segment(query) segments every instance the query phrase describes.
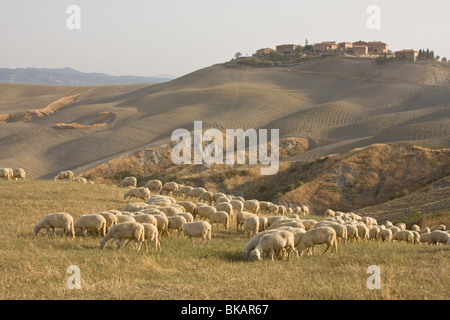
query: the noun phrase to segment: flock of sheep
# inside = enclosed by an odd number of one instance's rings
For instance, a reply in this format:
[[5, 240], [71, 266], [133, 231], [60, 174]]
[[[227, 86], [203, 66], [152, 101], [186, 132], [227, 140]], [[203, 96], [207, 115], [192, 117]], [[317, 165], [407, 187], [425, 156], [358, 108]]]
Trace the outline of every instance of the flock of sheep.
[[[118, 186], [130, 188], [124, 195], [124, 200], [140, 199], [144, 202], [127, 203], [121, 210], [111, 210], [95, 214], [82, 215], [76, 221], [67, 213], [54, 213], [46, 216], [33, 227], [36, 236], [41, 229], [50, 229], [61, 228], [75, 238], [75, 231], [80, 230], [84, 236], [89, 228], [101, 236], [100, 246], [102, 250], [110, 239], [112, 248], [116, 242], [118, 248], [124, 247], [133, 240], [138, 251], [143, 243], [147, 252], [147, 241], [156, 249], [161, 249], [160, 240], [163, 235], [169, 236], [171, 230], [177, 231], [177, 236], [184, 234], [194, 247], [193, 238], [201, 238], [200, 247], [211, 240], [212, 225], [228, 231], [231, 222], [236, 224], [236, 231], [240, 231], [250, 239], [242, 250], [244, 259], [254, 258], [260, 260], [267, 256], [272, 260], [276, 257], [289, 258], [292, 254], [300, 258], [306, 251], [307, 255], [314, 254], [314, 246], [318, 244], [327, 244], [324, 255], [331, 246], [331, 252], [337, 252], [338, 244], [362, 240], [405, 241], [409, 243], [450, 244], [450, 234], [442, 224], [434, 231], [414, 225], [407, 231], [405, 223], [392, 224], [389, 220], [380, 225], [372, 217], [363, 217], [354, 213], [345, 213], [328, 209], [325, 213], [326, 218], [322, 221], [299, 218], [310, 214], [307, 206], [288, 207], [265, 201], [247, 200], [239, 196], [233, 196], [218, 192], [214, 193], [200, 187], [184, 186], [173, 182], [163, 183], [158, 180], [150, 180], [144, 187], [137, 187], [137, 178], [128, 176]], [[73, 180], [73, 174], [63, 172], [57, 177]]]
[[8, 180], [25, 180], [26, 174], [25, 170], [21, 168], [13, 168], [15, 169], [7, 168], [0, 168], [0, 178]]

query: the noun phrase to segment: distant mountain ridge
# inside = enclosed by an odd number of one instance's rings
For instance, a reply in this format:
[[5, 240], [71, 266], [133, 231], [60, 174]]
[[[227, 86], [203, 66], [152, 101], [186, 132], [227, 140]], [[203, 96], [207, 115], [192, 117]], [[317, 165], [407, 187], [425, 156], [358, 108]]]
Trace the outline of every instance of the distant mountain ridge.
[[24, 83], [33, 84], [56, 85], [84, 86], [101, 85], [112, 85], [131, 84], [154, 83], [161, 83], [170, 81], [176, 78], [175, 76], [165, 75], [152, 77], [134, 76], [130, 75], [114, 76], [102, 73], [86, 73], [75, 70], [70, 67], [57, 69], [49, 68], [17, 68], [13, 69], [5, 68], [0, 68], [0, 82], [13, 83]]

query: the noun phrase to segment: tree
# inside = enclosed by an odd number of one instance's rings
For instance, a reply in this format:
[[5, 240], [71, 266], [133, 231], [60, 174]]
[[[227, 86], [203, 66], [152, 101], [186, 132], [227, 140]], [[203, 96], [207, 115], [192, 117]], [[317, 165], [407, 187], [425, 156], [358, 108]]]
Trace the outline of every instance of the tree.
[[309, 45], [308, 39], [306, 37], [305, 43], [305, 47]]
[[239, 52], [238, 52], [234, 55], [235, 59], [237, 59], [243, 55]]
[[446, 57], [443, 57], [442, 60], [442, 62], [447, 62], [448, 61]]

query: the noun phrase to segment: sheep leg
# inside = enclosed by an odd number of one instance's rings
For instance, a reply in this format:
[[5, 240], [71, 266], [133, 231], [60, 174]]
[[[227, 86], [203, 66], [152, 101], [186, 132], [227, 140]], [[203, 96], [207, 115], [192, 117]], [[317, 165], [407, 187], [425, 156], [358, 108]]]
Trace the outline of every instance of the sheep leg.
[[331, 246], [330, 243], [327, 243], [327, 247], [323, 253], [322, 255], [324, 255], [330, 247]]

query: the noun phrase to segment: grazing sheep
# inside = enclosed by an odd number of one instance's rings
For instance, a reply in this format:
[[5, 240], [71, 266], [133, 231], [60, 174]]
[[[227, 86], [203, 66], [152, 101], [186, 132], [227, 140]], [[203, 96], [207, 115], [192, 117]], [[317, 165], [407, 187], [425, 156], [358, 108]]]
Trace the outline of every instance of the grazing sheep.
[[282, 205], [278, 205], [278, 213], [284, 215], [286, 215], [287, 211], [287, 210], [286, 206]]
[[392, 232], [394, 234], [399, 231], [401, 231], [401, 228], [400, 228], [396, 226], [392, 226], [387, 228], [390, 229]]
[[413, 226], [412, 224], [411, 231], [415, 231], [420, 233], [421, 231], [420, 227], [418, 225], [414, 224]]
[[185, 212], [185, 211], [184, 207], [180, 206], [179, 207], [170, 205], [172, 206], [161, 207], [157, 209], [159, 210], [165, 214], [168, 217], [176, 215], [178, 213]]
[[393, 234], [391, 229], [385, 229], [380, 231], [380, 238], [381, 238], [383, 242], [388, 242], [392, 241]]
[[271, 226], [277, 221], [281, 219], [286, 219], [286, 217], [284, 216], [270, 216], [272, 217], [268, 217], [268, 223], [267, 228]]
[[176, 193], [177, 196], [182, 197], [182, 196], [186, 197], [186, 195], [194, 188], [191, 186], [179, 186], [179, 188], [177, 192]]
[[125, 207], [120, 210], [123, 212], [137, 212], [147, 208], [149, 206], [145, 203], [141, 202], [136, 202], [138, 203], [128, 203]]
[[146, 187], [152, 192], [157, 193], [159, 193], [162, 189], [162, 182], [159, 180], [150, 180], [143, 186]]
[[149, 199], [151, 194], [150, 191], [147, 187], [138, 187], [140, 188], [135, 188], [131, 189], [124, 194], [124, 200], [127, 200], [128, 197], [130, 201], [132, 198], [141, 199], [144, 201], [148, 200]]
[[157, 224], [157, 220], [153, 215], [149, 214], [136, 214], [136, 215], [132, 217], [136, 220], [135, 221], [142, 224], [147, 223], [152, 224], [156, 226]]
[[315, 224], [319, 223], [315, 220], [311, 219], [309, 220], [301, 220], [301, 221], [303, 224], [305, 228], [304, 229], [308, 231], [308, 230], [312, 229], [315, 225]]
[[180, 201], [176, 203], [184, 207], [185, 211], [191, 214], [195, 218], [197, 214], [197, 205], [194, 203], [190, 201]]
[[308, 206], [305, 205], [301, 205], [301, 214], [304, 215], [309, 215], [309, 211], [310, 211]]
[[99, 236], [100, 236], [104, 237], [106, 233], [106, 220], [102, 215], [98, 214], [86, 214], [88, 215], [83, 215], [78, 218], [75, 222], [74, 224], [74, 228], [75, 232], [79, 229], [81, 229], [84, 236], [86, 236], [86, 233], [88, 229], [95, 230]]
[[13, 178], [13, 175], [12, 177], [11, 172], [10, 170], [12, 169], [6, 168], [0, 168], [0, 178], [2, 178], [8, 180], [8, 181]]
[[215, 207], [217, 210], [218, 211], [224, 211], [228, 213], [230, 218], [230, 220], [233, 216], [233, 206], [228, 202], [223, 202], [221, 203], [217, 203], [215, 206]]
[[314, 255], [314, 246], [317, 244], [327, 244], [327, 247], [323, 253], [324, 255], [331, 246], [333, 252], [337, 252], [337, 236], [335, 231], [332, 227], [322, 227], [308, 230], [302, 237], [298, 246], [298, 249], [301, 250], [300, 257], [302, 256], [305, 249], [309, 252], [312, 250], [312, 254]]
[[213, 193], [209, 191], [205, 191], [199, 195], [198, 200], [199, 202], [203, 202], [204, 200], [205, 204], [207, 202], [210, 204], [212, 204], [213, 200]]
[[206, 219], [210, 220], [211, 217], [213, 213], [217, 211], [217, 209], [216, 208], [211, 206], [206, 205], [197, 208], [197, 217], [201, 220]]
[[[260, 212], [263, 213], [263, 212], [267, 212], [268, 208], [268, 204], [269, 206], [270, 202], [264, 201], [259, 201], [260, 208]], [[241, 209], [240, 211], [242, 211]]]
[[437, 244], [439, 243], [448, 244], [450, 236], [447, 232], [439, 230], [435, 230], [431, 232], [431, 239], [430, 244]]
[[164, 194], [170, 195], [174, 194], [178, 191], [179, 187], [177, 183], [175, 182], [167, 182], [162, 186], [162, 190], [161, 193]]
[[[342, 239], [345, 245], [346, 241], [347, 243], [348, 237], [347, 227], [341, 224], [334, 222], [330, 222], [332, 223], [327, 223], [323, 225], [326, 226], [330, 227], [334, 229], [336, 233], [337, 240], [338, 244], [341, 240]], [[315, 225], [314, 228], [316, 228], [319, 223]]]
[[217, 211], [213, 213], [210, 218], [210, 223], [211, 225], [218, 224], [220, 225], [221, 223], [225, 228], [225, 230], [228, 230], [229, 222], [230, 219], [229, 214], [225, 211]]
[[117, 217], [114, 213], [110, 212], [103, 212], [99, 213], [101, 215], [105, 218], [106, 222], [106, 232], [108, 232], [110, 227], [116, 224], [117, 224]]
[[283, 219], [280, 219], [276, 221], [266, 229], [268, 230], [275, 229], [279, 227], [288, 226], [296, 228], [300, 228], [305, 229], [305, 227], [301, 221], [299, 220], [287, 218]]
[[259, 201], [257, 200], [246, 200], [244, 203], [244, 210], [248, 212], [255, 213], [253, 214], [258, 214], [259, 210]]
[[358, 236], [363, 240], [369, 240], [369, 228], [363, 223], [357, 223], [356, 226], [358, 230]]
[[379, 240], [380, 238], [380, 234], [381, 230], [380, 228], [376, 226], [372, 226], [369, 231], [369, 239], [372, 240]]
[[252, 250], [250, 255], [258, 260], [262, 260], [262, 253], [268, 251], [272, 261], [274, 260], [275, 252], [283, 252], [283, 259], [285, 259], [284, 250], [286, 250], [289, 258], [291, 251], [295, 252], [298, 258], [298, 252], [294, 245], [294, 236], [292, 232], [282, 230], [278, 230], [275, 232], [266, 234], [261, 237], [256, 247]]
[[357, 244], [359, 239], [360, 241], [360, 238], [358, 233], [358, 229], [355, 225], [351, 224], [344, 224], [344, 225], [347, 229], [347, 237], [348, 241], [354, 242], [352, 241], [355, 240], [356, 240]]
[[168, 221], [168, 230], [178, 230], [177, 238], [178, 237], [182, 231], [182, 226], [187, 222], [185, 218], [183, 216], [173, 215], [175, 216], [167, 217]]
[[421, 233], [430, 233], [431, 231], [429, 227], [424, 227], [421, 231]]
[[231, 200], [227, 197], [225, 196], [223, 197], [219, 197], [215, 202], [215, 204], [222, 203], [229, 203], [230, 201]]
[[208, 245], [211, 239], [211, 224], [206, 221], [198, 221], [194, 222], [188, 223], [183, 224], [182, 229], [183, 232], [186, 237], [187, 235], [187, 242], [190, 238], [192, 246], [194, 247], [194, 244], [192, 238], [202, 238], [201, 242], [200, 247], [202, 247], [205, 240], [206, 240], [207, 244]]
[[52, 229], [54, 235], [55, 233], [55, 228], [63, 228], [63, 237], [67, 231], [71, 234], [72, 238], [75, 238], [74, 223], [73, 218], [70, 214], [62, 212], [56, 212], [58, 213], [53, 213], [45, 216], [42, 220], [35, 225], [33, 229], [36, 236], [41, 229], [45, 228], [48, 235], [49, 229]]
[[244, 203], [242, 201], [238, 200], [231, 200], [230, 203], [232, 207], [234, 213], [235, 212], [240, 212], [244, 210]]
[[260, 232], [265, 231], [268, 225], [268, 218], [264, 217], [259, 217], [259, 227], [258, 232]]
[[82, 183], [86, 184], [87, 183], [87, 179], [82, 177], [77, 177], [73, 179], [73, 181], [78, 183]]
[[125, 215], [124, 214], [122, 215], [117, 216], [117, 224], [128, 222], [136, 222], [135, 218], [133, 216]]
[[25, 180], [26, 174], [25, 170], [21, 168], [14, 168], [13, 171], [13, 178], [16, 179], [21, 179], [22, 181]]
[[243, 228], [244, 234], [249, 235], [249, 237], [252, 237], [253, 235], [258, 233], [259, 227], [259, 218], [256, 216], [251, 216], [247, 218], [246, 218], [243, 223]]
[[413, 234], [414, 235], [414, 239], [413, 239], [415, 244], [419, 244], [421, 243], [420, 239], [420, 235], [419, 232], [415, 231], [411, 231]]
[[185, 195], [185, 198], [192, 199], [197, 199], [200, 195], [202, 193], [206, 191], [207, 190], [201, 187], [196, 187], [198, 188], [194, 188]]
[[406, 230], [406, 224], [404, 223], [397, 223], [395, 226], [399, 228], [400, 228], [401, 232], [402, 231]]
[[145, 230], [143, 225], [139, 223], [135, 222], [128, 222], [124, 223], [120, 223], [112, 226], [106, 235], [100, 241], [100, 249], [104, 249], [106, 244], [109, 239], [113, 239], [112, 246], [116, 240], [118, 244], [118, 248], [120, 248], [124, 240], [134, 240], [138, 246], [136, 251], [139, 251], [142, 243], [144, 242], [147, 251], [145, 239]]
[[137, 184], [137, 179], [135, 177], [131, 176], [132, 177], [125, 177], [119, 185], [119, 187], [131, 187], [136, 188]]
[[71, 171], [61, 171], [58, 175], [53, 178], [53, 180], [69, 180], [73, 181], [74, 179], [74, 173]]
[[[160, 243], [158, 239], [158, 230], [156, 226], [152, 224], [148, 223], [141, 223], [144, 228], [144, 242], [146, 250], [148, 253], [147, 246], [147, 240], [149, 240], [151, 245], [157, 250], [159, 249], [161, 252], [161, 248]], [[132, 239], [129, 239], [123, 248], [125, 248]]]
[[408, 230], [400, 230], [393, 234], [392, 240], [395, 241], [405, 241], [409, 243], [414, 243], [414, 236], [412, 232]]
[[267, 234], [272, 233], [279, 231], [280, 230], [275, 229], [273, 230], [268, 230], [255, 234], [247, 243], [243, 249], [243, 251], [242, 251], [244, 259], [249, 259], [250, 257], [250, 253], [255, 249], [258, 244], [261, 237]]
[[446, 226], [442, 224], [441, 224], [436, 228], [437, 229], [435, 230], [446, 231]]
[[278, 214], [279, 210], [278, 212], [278, 206], [274, 204], [270, 203], [267, 208], [267, 212], [272, 215], [277, 214]]
[[163, 234], [169, 236], [168, 227], [169, 222], [167, 217], [163, 214], [151, 214], [156, 218], [157, 222], [157, 227], [159, 231], [159, 235], [162, 236]]
[[191, 213], [187, 212], [180, 212], [182, 213], [178, 213], [174, 216], [181, 216], [185, 218], [186, 220], [186, 222], [192, 222], [194, 221], [194, 217]]
[[240, 226], [242, 229], [245, 219], [252, 216], [257, 216], [249, 212], [243, 211], [242, 212], [238, 212], [236, 215], [237, 226], [236, 230], [240, 230], [239, 229]]
[[335, 217], [335, 211], [334, 211], [331, 209], [327, 209], [325, 212], [325, 216], [328, 217]]

